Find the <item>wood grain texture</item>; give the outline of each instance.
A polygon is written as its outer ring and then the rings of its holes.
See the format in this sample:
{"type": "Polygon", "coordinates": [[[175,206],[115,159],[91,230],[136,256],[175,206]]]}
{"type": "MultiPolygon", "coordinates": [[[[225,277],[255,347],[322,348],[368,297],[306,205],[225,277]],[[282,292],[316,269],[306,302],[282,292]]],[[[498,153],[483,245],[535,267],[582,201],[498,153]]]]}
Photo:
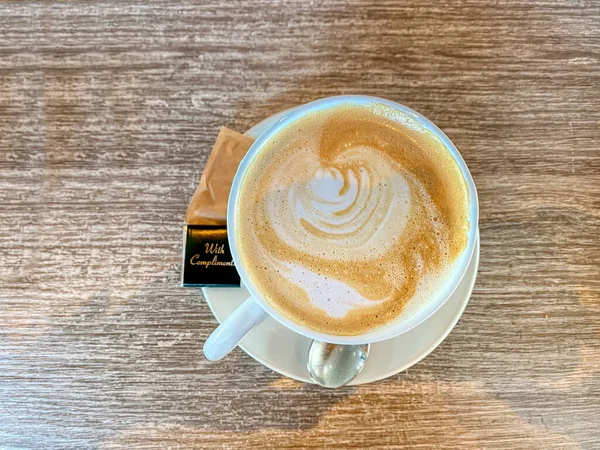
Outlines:
{"type": "Polygon", "coordinates": [[[0,3],[0,448],[168,448],[577,449],[600,449],[600,3],[591,1],[347,1],[265,0],[264,1],[0,3]],[[375,384],[329,391],[286,380],[237,350],[222,363],[207,363],[200,346],[216,323],[197,290],[179,288],[181,225],[185,211],[220,125],[243,131],[269,114],[319,97],[344,93],[380,95],[411,106],[437,123],[459,147],[480,189],[481,265],[473,298],[457,327],[439,348],[409,371],[375,384]]]}

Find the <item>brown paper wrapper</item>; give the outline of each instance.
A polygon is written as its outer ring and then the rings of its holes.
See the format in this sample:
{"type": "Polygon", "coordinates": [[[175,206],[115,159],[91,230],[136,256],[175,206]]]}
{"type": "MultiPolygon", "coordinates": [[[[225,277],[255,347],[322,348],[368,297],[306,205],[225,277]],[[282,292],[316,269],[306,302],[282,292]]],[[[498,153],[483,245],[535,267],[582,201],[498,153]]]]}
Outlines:
{"type": "Polygon", "coordinates": [[[226,226],[227,204],[232,182],[240,162],[254,141],[252,138],[245,136],[230,129],[222,127],[221,129],[200,180],[200,182],[188,207],[185,220],[188,225],[215,225],[226,226]]]}
{"type": "Polygon", "coordinates": [[[222,128],[219,134],[209,157],[197,188],[187,209],[183,240],[182,286],[191,287],[223,287],[240,285],[240,278],[235,267],[228,244],[226,225],[228,199],[233,179],[240,162],[252,144],[254,140],[227,128],[222,128]]]}

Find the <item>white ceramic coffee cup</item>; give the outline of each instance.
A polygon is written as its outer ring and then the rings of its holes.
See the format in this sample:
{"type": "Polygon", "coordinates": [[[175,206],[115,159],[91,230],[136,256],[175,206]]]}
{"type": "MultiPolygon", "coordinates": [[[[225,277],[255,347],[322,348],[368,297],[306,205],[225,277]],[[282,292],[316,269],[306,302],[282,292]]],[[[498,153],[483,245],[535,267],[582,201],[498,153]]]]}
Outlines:
{"type": "Polygon", "coordinates": [[[357,344],[372,343],[392,338],[408,331],[421,323],[438,310],[452,294],[464,276],[475,247],[478,225],[478,202],[476,188],[471,175],[459,152],[447,136],[430,121],[412,109],[391,101],[375,97],[365,96],[337,96],[322,99],[297,107],[266,130],[253,144],[239,165],[231,189],[228,206],[228,237],[232,255],[243,284],[249,291],[250,297],[222,322],[220,326],[211,334],[204,344],[203,351],[208,360],[220,360],[230,352],[247,333],[269,315],[287,328],[308,338],[336,344],[357,344]],[[239,194],[243,179],[249,168],[266,143],[274,136],[297,120],[312,112],[334,107],[346,103],[364,105],[383,104],[396,109],[410,116],[439,138],[458,163],[468,187],[470,205],[469,216],[470,227],[468,233],[467,246],[453,265],[453,272],[446,283],[436,292],[434,296],[413,314],[405,318],[401,316],[383,327],[360,335],[350,336],[334,335],[318,332],[291,320],[280,313],[267,302],[247,271],[239,252],[237,236],[237,209],[246,207],[239,203],[239,194]]]}

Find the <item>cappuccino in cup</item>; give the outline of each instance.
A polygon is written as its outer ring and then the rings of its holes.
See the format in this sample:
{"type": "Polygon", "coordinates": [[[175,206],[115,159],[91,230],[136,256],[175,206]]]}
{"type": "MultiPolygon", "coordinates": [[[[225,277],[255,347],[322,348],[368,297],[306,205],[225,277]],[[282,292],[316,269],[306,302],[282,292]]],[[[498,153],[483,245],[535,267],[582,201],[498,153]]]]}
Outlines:
{"type": "Polygon", "coordinates": [[[252,283],[272,308],[292,321],[318,332],[342,336],[360,335],[384,327],[423,308],[454,272],[454,264],[467,246],[469,229],[469,190],[460,168],[445,144],[419,121],[407,113],[383,104],[361,104],[345,103],[308,113],[274,135],[262,147],[241,179],[237,202],[235,234],[241,260],[252,283]]]}

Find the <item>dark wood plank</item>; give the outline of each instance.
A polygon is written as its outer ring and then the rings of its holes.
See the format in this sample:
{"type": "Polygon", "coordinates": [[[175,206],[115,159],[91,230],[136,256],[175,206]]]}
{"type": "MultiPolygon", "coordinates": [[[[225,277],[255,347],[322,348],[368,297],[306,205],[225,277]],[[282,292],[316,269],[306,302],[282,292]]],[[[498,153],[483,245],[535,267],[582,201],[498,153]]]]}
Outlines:
{"type": "Polygon", "coordinates": [[[391,448],[596,449],[600,443],[600,4],[590,1],[433,2],[432,6],[411,1],[268,1],[224,2],[210,0],[195,2],[0,2],[0,446],[11,448],[391,448]],[[320,97],[344,93],[380,95],[411,106],[436,122],[454,140],[472,170],[480,193],[482,254],[479,276],[472,300],[457,328],[433,354],[405,373],[379,383],[330,392],[281,378],[237,350],[226,360],[215,365],[202,359],[201,344],[216,323],[198,291],[179,288],[181,224],[187,206],[220,125],[242,131],[273,112],[320,97]]]}

